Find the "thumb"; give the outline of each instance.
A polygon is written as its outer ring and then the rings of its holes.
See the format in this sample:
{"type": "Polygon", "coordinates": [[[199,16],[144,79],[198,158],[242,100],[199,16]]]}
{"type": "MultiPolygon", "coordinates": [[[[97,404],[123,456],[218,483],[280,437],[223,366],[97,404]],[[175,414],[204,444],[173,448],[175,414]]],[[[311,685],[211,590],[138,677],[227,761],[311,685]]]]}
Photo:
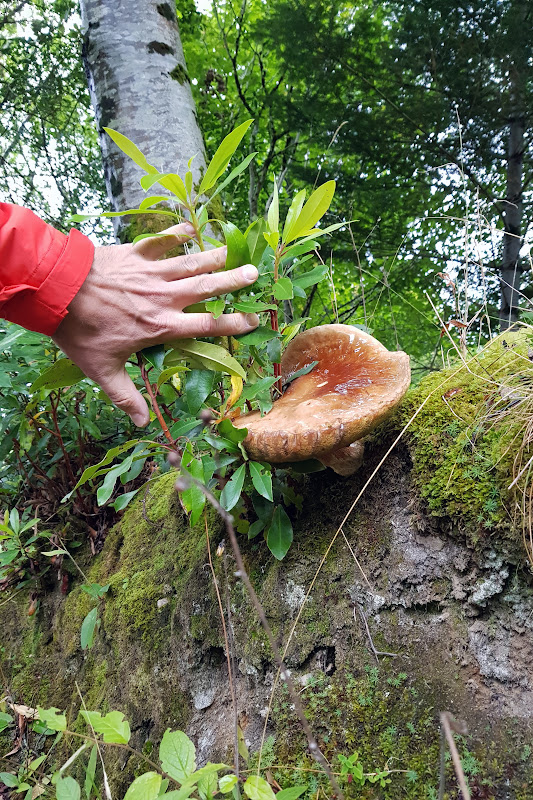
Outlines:
{"type": "Polygon", "coordinates": [[[114,404],[119,408],[129,415],[135,425],[142,427],[146,426],[149,421],[149,412],[146,402],[141,394],[135,386],[132,380],[124,368],[120,368],[115,374],[105,378],[99,378],[98,382],[114,404]]]}

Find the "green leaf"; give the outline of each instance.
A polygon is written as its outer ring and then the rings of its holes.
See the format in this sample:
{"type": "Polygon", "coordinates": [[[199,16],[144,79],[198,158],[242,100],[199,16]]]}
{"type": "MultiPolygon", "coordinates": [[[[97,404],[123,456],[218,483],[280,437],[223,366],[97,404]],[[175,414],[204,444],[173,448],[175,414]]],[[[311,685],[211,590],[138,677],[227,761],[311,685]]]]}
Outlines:
{"type": "Polygon", "coordinates": [[[160,775],[154,772],[147,772],[135,779],[128,789],[124,796],[124,800],[155,800],[159,795],[162,779],[160,775]]]}
{"type": "Polygon", "coordinates": [[[249,333],[240,335],[233,337],[243,344],[249,346],[251,345],[256,346],[262,344],[272,339],[281,337],[278,331],[273,331],[270,327],[264,326],[258,326],[256,329],[249,333]]]}
{"type": "Polygon", "coordinates": [[[130,209],[125,211],[113,212],[104,212],[93,214],[75,214],[70,217],[70,220],[74,222],[81,222],[98,217],[109,218],[113,218],[128,215],[143,215],[154,214],[170,216],[177,220],[177,214],[174,212],[161,209],[152,210],[148,209],[141,210],[137,209],[130,209]]]}
{"type": "Polygon", "coordinates": [[[297,800],[303,793],[307,791],[308,786],[293,786],[280,791],[276,795],[276,800],[297,800]]]}
{"type": "Polygon", "coordinates": [[[307,288],[318,283],[329,273],[329,269],[328,265],[319,265],[308,272],[293,279],[293,284],[303,289],[307,288]]]}
{"type": "Polygon", "coordinates": [[[214,318],[216,319],[222,315],[224,311],[226,303],[223,298],[218,298],[212,301],[207,301],[205,304],[206,311],[212,313],[214,318]]]}
{"type": "Polygon", "coordinates": [[[18,787],[19,783],[18,778],[10,773],[4,772],[0,772],[0,780],[5,786],[9,788],[13,788],[18,787]]]}
{"type": "Polygon", "coordinates": [[[70,776],[58,779],[56,786],[56,796],[57,800],[80,800],[81,794],[81,789],[77,781],[70,776]]]}
{"type": "Polygon", "coordinates": [[[250,119],[239,126],[226,136],[215,153],[204,175],[199,188],[199,194],[203,194],[213,187],[222,173],[224,172],[228,165],[231,158],[249,127],[254,120],[250,119]]]}
{"type": "Polygon", "coordinates": [[[242,464],[233,474],[222,490],[220,500],[222,507],[229,511],[235,506],[240,498],[245,478],[246,465],[242,464]]]}
{"type": "Polygon", "coordinates": [[[215,373],[210,370],[191,370],[187,375],[185,387],[185,397],[190,413],[196,415],[206,399],[212,393],[214,383],[215,373]]]}
{"type": "Polygon", "coordinates": [[[170,378],[174,375],[179,372],[184,372],[188,370],[188,368],[182,365],[176,365],[171,367],[164,369],[161,373],[158,378],[157,385],[158,388],[170,378]]]}
{"type": "MultiPolygon", "coordinates": [[[[218,770],[209,769],[202,774],[200,776],[197,780],[198,793],[201,800],[211,800],[217,792],[217,774],[218,770]]],[[[217,765],[207,765],[208,767],[213,766],[219,766],[217,765]]],[[[197,771],[202,773],[202,770],[197,771]]],[[[193,776],[196,777],[197,773],[193,776]]]]}
{"type": "Polygon", "coordinates": [[[149,364],[155,367],[160,370],[163,368],[163,363],[165,356],[165,350],[164,345],[160,344],[146,348],[141,351],[144,358],[149,364]]]}
{"type": "Polygon", "coordinates": [[[38,768],[46,759],[48,754],[44,754],[34,759],[29,763],[28,768],[29,771],[33,772],[38,769],[38,768]]]}
{"type": "Polygon", "coordinates": [[[0,566],[6,566],[14,561],[17,556],[18,556],[20,552],[18,548],[13,548],[0,553],[0,566]]]}
{"type": "Polygon", "coordinates": [[[257,775],[250,775],[246,781],[243,787],[244,792],[250,800],[275,800],[275,795],[270,785],[264,779],[257,775]]]}
{"type": "Polygon", "coordinates": [[[26,330],[17,328],[17,329],[8,334],[2,339],[0,341],[0,352],[4,352],[16,341],[29,333],[26,330]]]}
{"type": "Polygon", "coordinates": [[[274,283],[273,288],[273,294],[276,299],[281,301],[284,300],[292,299],[294,295],[293,290],[292,283],[290,279],[286,277],[281,277],[274,283]]]}
{"type": "Polygon", "coordinates": [[[112,494],[117,480],[120,476],[128,471],[132,465],[133,459],[133,454],[130,454],[125,460],[108,471],[101,486],[97,489],[97,501],[99,506],[103,505],[108,501],[112,494]]]}
{"type": "MultiPolygon", "coordinates": [[[[70,497],[75,489],[84,484],[103,471],[107,471],[105,468],[114,458],[139,444],[139,440],[130,440],[127,442],[110,449],[101,461],[85,470],[72,491],[65,496],[62,500],[63,503],[70,497]]],[[[145,447],[152,447],[157,446],[155,442],[146,442],[145,447]]]]}
{"type": "MultiPolygon", "coordinates": [[[[218,185],[217,189],[209,196],[209,204],[221,192],[240,174],[245,170],[257,154],[257,152],[253,152],[246,157],[238,166],[234,168],[226,179],[218,185]]],[[[202,205],[199,214],[206,211],[206,207],[202,205]]]]}
{"type": "Polygon", "coordinates": [[[279,241],[279,232],[274,232],[270,233],[264,232],[263,236],[267,243],[269,244],[273,251],[275,251],[278,245],[279,241]]]}
{"type": "Polygon", "coordinates": [[[170,191],[183,203],[187,203],[187,191],[183,180],[178,174],[172,173],[166,173],[159,179],[159,183],[170,191]]]}
{"type": "Polygon", "coordinates": [[[253,485],[257,492],[268,500],[273,502],[273,497],[272,478],[270,468],[267,468],[263,465],[256,462],[250,461],[249,464],[250,473],[253,485]]]}
{"type": "MultiPolygon", "coordinates": [[[[143,210],[159,203],[164,202],[169,203],[169,196],[150,196],[146,198],[141,202],[139,206],[139,210],[143,210]]],[[[152,233],[148,235],[153,235],[152,233]]]]}
{"type": "MultiPolygon", "coordinates": [[[[156,171],[141,177],[140,182],[142,188],[147,192],[154,184],[158,183],[162,186],[170,191],[177,197],[180,202],[187,203],[187,195],[184,183],[180,176],[174,173],[160,173],[156,171]]],[[[145,209],[145,200],[140,204],[140,208],[145,209]]],[[[169,197],[164,198],[168,203],[169,197]]]]}
{"type": "MultiPolygon", "coordinates": [[[[186,511],[191,514],[190,524],[194,526],[200,517],[206,502],[205,494],[202,491],[192,480],[190,486],[186,489],[180,492],[181,501],[186,511]]],[[[182,473],[189,476],[200,483],[204,483],[205,479],[202,459],[196,458],[193,453],[191,444],[187,443],[182,455],[181,469],[182,473]]]]}
{"type": "Polygon", "coordinates": [[[276,377],[266,377],[260,379],[255,383],[251,384],[247,384],[244,388],[240,398],[242,400],[252,400],[259,394],[263,393],[269,390],[276,381],[276,377]]]}
{"type": "Polygon", "coordinates": [[[290,236],[287,236],[286,243],[294,240],[311,230],[326,212],[330,205],[334,195],[336,186],[335,181],[328,181],[316,189],[311,195],[294,222],[291,226],[290,236]]]}
{"type": "Polygon", "coordinates": [[[272,201],[267,214],[267,222],[269,233],[274,234],[279,237],[278,230],[279,232],[279,201],[277,180],[274,176],[272,201]]]}
{"type": "Polygon", "coordinates": [[[196,769],[196,753],[194,745],[187,735],[180,731],[171,732],[168,728],[164,734],[160,744],[159,753],[162,769],[175,780],[182,784],[196,769]]]}
{"type": "Polygon", "coordinates": [[[267,532],[267,545],[272,553],[278,560],[282,560],[288,551],[293,540],[293,531],[291,522],[285,510],[282,506],[277,506],[274,512],[273,517],[267,532]]]}
{"type": "Polygon", "coordinates": [[[187,419],[179,421],[175,424],[174,424],[170,430],[172,436],[175,440],[181,437],[185,436],[192,430],[202,424],[200,420],[195,418],[193,419],[187,419]]]}
{"type": "Polygon", "coordinates": [[[222,794],[227,794],[232,791],[233,787],[237,784],[238,780],[236,775],[225,775],[219,779],[218,786],[219,784],[219,789],[222,794]]]}
{"type": "Polygon", "coordinates": [[[144,191],[148,191],[154,184],[160,182],[160,178],[166,177],[167,173],[159,173],[158,171],[152,172],[146,175],[143,175],[140,179],[140,184],[144,191]]]}
{"type": "Polygon", "coordinates": [[[81,711],[80,713],[88,724],[93,728],[96,733],[103,735],[103,739],[105,743],[127,744],[131,736],[130,726],[123,713],[118,711],[114,711],[110,712],[103,717],[100,712],[88,711],[81,711]]]}
{"type": "MultiPolygon", "coordinates": [[[[241,365],[222,347],[193,339],[180,339],[170,343],[175,350],[184,352],[202,363],[207,369],[211,369],[218,372],[223,372],[233,375],[237,375],[244,379],[246,376],[245,372],[241,365]]],[[[166,356],[166,363],[170,365],[176,356],[171,353],[166,356]]],[[[182,356],[180,352],[177,357],[181,360],[182,356]]]]}
{"type": "Polygon", "coordinates": [[[188,170],[185,175],[185,184],[186,190],[188,197],[191,197],[192,193],[193,185],[193,176],[192,171],[188,170]]]}
{"type": "Polygon", "coordinates": [[[235,444],[243,442],[247,435],[247,428],[236,428],[229,419],[223,419],[217,427],[219,434],[235,444]]]}
{"type": "Polygon", "coordinates": [[[14,720],[12,716],[4,712],[0,712],[0,732],[4,730],[14,722],[14,720]]]}
{"type": "Polygon", "coordinates": [[[95,743],[92,748],[86,769],[84,785],[84,789],[87,800],[90,800],[90,796],[94,785],[94,781],[96,770],[98,749],[95,743]]]}
{"type": "Polygon", "coordinates": [[[123,510],[128,506],[131,501],[140,490],[141,489],[137,489],[132,491],[125,493],[117,498],[112,505],[115,511],[119,512],[123,510]]]}
{"type": "Polygon", "coordinates": [[[310,373],[319,362],[316,360],[298,370],[292,374],[285,380],[284,385],[285,387],[297,378],[310,373]]]}
{"type": "Polygon", "coordinates": [[[278,307],[272,304],[250,300],[251,301],[233,301],[232,304],[235,309],[242,312],[247,313],[260,313],[269,310],[274,310],[278,307]]]}
{"type": "Polygon", "coordinates": [[[98,583],[91,583],[89,584],[83,584],[81,587],[82,591],[83,591],[94,599],[97,600],[103,597],[107,592],[109,590],[110,584],[102,585],[98,583]]]}
{"type": "Polygon", "coordinates": [[[87,614],[83,621],[81,626],[80,639],[82,650],[91,649],[94,643],[94,637],[99,624],[98,609],[96,606],[87,614]]]}
{"type": "Polygon", "coordinates": [[[39,721],[46,725],[47,728],[53,731],[65,731],[67,727],[66,715],[61,713],[61,711],[55,707],[44,709],[38,706],[37,709],[38,717],[39,721]]]}
{"type": "Polygon", "coordinates": [[[287,215],[282,236],[282,240],[285,244],[291,240],[292,231],[299,216],[302,209],[306,194],[305,188],[297,193],[292,202],[287,215]]]}
{"type": "Polygon", "coordinates": [[[260,262],[267,245],[264,235],[267,229],[266,222],[262,217],[251,224],[245,233],[246,241],[249,249],[250,259],[249,263],[259,267],[260,262]]]}
{"type": "Polygon", "coordinates": [[[254,538],[260,533],[264,530],[266,522],[263,520],[258,519],[249,526],[248,533],[248,538],[249,540],[254,538]]]}
{"type": "Polygon", "coordinates": [[[231,223],[221,223],[227,247],[227,255],[226,259],[225,270],[235,269],[246,264],[250,263],[250,254],[247,242],[243,234],[236,226],[231,223]]]}
{"type": "Polygon", "coordinates": [[[308,318],[303,318],[298,320],[294,320],[291,324],[286,326],[282,331],[283,341],[285,346],[296,336],[300,328],[308,318]]]}
{"type": "Polygon", "coordinates": [[[86,378],[82,370],[69,359],[63,358],[57,361],[39,376],[30,387],[29,392],[33,393],[41,389],[52,390],[72,386],[86,378]]]}
{"type": "Polygon", "coordinates": [[[146,158],[136,145],[124,135],[108,127],[103,128],[119,148],[123,152],[127,155],[139,166],[148,173],[155,173],[159,171],[152,165],[149,164],[146,158]]]}

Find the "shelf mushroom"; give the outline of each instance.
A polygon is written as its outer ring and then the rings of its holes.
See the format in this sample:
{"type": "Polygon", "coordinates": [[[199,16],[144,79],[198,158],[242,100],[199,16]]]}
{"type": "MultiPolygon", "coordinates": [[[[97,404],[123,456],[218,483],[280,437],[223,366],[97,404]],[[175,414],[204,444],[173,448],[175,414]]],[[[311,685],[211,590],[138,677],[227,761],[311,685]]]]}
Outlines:
{"type": "Polygon", "coordinates": [[[249,429],[243,444],[252,459],[277,464],[317,458],[340,474],[350,475],[361,465],[364,445],[359,441],[385,419],[402,398],[410,384],[409,356],[403,352],[390,352],[375,338],[355,327],[339,324],[333,324],[309,329],[295,337],[284,352],[281,364],[282,380],[285,385],[296,372],[316,361],[316,366],[308,373],[294,379],[266,416],[254,411],[232,421],[236,427],[249,429]]]}

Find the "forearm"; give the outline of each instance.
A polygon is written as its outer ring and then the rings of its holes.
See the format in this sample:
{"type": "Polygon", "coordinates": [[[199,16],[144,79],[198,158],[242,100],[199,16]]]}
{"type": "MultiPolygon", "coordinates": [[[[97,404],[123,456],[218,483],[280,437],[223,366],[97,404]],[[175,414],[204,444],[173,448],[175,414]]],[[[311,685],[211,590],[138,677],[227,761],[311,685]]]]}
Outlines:
{"type": "Polygon", "coordinates": [[[0,316],[26,328],[49,335],[53,334],[67,313],[67,307],[79,290],[88,274],[94,257],[94,247],[88,238],[73,229],[68,236],[54,229],[27,209],[12,204],[0,203],[0,316]]]}

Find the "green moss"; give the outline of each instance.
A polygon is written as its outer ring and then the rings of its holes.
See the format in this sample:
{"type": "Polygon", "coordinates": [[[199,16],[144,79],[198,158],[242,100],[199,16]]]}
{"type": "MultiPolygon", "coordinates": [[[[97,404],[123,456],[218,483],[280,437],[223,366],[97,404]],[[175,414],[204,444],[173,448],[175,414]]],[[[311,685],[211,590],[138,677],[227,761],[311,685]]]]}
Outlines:
{"type": "Polygon", "coordinates": [[[190,78],[185,67],[181,63],[177,63],[175,67],[169,72],[170,77],[178,82],[182,85],[186,83],[190,83],[190,78]]]}
{"type": "MultiPolygon", "coordinates": [[[[387,785],[343,781],[346,798],[365,798],[369,800],[416,800],[436,798],[439,784],[440,730],[434,687],[430,690],[426,681],[401,671],[392,663],[383,662],[379,667],[370,665],[358,670],[338,670],[331,679],[318,672],[310,679],[301,695],[306,714],[321,750],[336,773],[340,771],[339,755],[350,756],[356,752],[366,774],[391,769],[387,785]]],[[[283,788],[296,784],[306,786],[306,797],[314,797],[321,785],[328,796],[328,784],[317,770],[286,691],[282,690],[273,708],[272,721],[275,731],[261,754],[261,767],[269,769],[283,788]]],[[[518,790],[528,780],[526,763],[519,760],[524,748],[524,740],[516,731],[497,739],[485,730],[485,736],[473,735],[458,737],[457,742],[465,773],[473,790],[484,788],[484,797],[495,798],[500,787],[507,786],[511,775],[512,786],[518,790]]],[[[447,798],[455,797],[457,792],[453,769],[448,759],[446,770],[447,798]]],[[[252,767],[258,763],[257,753],[252,761],[252,767]]]]}
{"type": "Polygon", "coordinates": [[[459,365],[425,378],[417,388],[409,393],[395,422],[403,426],[418,412],[406,435],[413,460],[413,476],[415,487],[433,515],[455,517],[455,524],[473,545],[498,531],[499,538],[510,540],[516,544],[520,538],[512,523],[513,496],[507,488],[513,479],[513,462],[524,426],[524,416],[517,407],[516,413],[506,412],[505,392],[514,391],[524,394],[524,382],[529,384],[533,377],[533,367],[527,358],[528,339],[525,335],[511,334],[506,337],[507,347],[498,339],[481,354],[471,359],[466,366],[459,365]]]}
{"type": "MultiPolygon", "coordinates": [[[[138,236],[142,234],[159,233],[174,224],[177,224],[177,220],[173,220],[167,216],[163,215],[147,214],[145,215],[141,214],[123,218],[123,223],[120,227],[118,235],[121,243],[127,243],[131,242],[138,236]]],[[[175,255],[183,254],[183,248],[175,248],[171,253],[175,255]]],[[[162,203],[153,208],[157,208],[161,207],[169,211],[162,203]]]]}

